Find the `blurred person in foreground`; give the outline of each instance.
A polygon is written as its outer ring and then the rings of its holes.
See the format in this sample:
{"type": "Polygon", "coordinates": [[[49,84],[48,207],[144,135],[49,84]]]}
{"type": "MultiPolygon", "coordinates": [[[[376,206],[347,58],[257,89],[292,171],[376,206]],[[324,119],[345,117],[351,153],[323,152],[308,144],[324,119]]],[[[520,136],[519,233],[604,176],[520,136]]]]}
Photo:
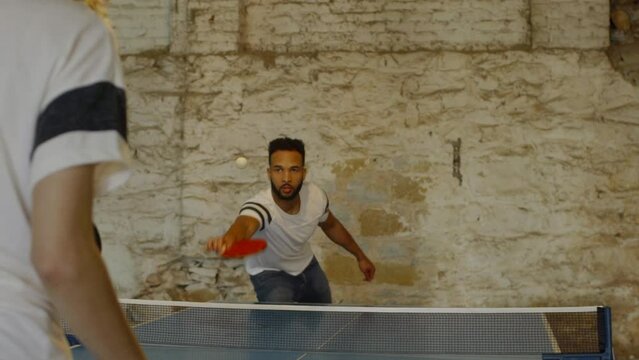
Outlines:
{"type": "Polygon", "coordinates": [[[0,230],[0,359],[51,360],[71,359],[71,354],[58,318],[60,314],[95,357],[101,359],[145,359],[124,318],[94,238],[92,206],[94,196],[122,184],[128,176],[126,133],[126,103],[121,70],[113,37],[107,25],[96,13],[105,10],[100,2],[67,0],[3,0],[0,4],[0,130],[0,230]]]}

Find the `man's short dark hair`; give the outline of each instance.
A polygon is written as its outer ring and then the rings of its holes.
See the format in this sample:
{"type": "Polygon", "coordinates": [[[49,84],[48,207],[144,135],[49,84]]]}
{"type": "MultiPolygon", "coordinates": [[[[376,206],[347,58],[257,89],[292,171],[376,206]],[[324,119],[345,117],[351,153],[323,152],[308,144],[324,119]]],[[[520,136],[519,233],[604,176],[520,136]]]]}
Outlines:
{"type": "Polygon", "coordinates": [[[269,166],[271,162],[271,157],[274,152],[279,151],[295,151],[301,154],[302,158],[302,165],[305,161],[305,146],[302,140],[289,138],[290,137],[282,137],[272,140],[269,144],[269,166]]]}

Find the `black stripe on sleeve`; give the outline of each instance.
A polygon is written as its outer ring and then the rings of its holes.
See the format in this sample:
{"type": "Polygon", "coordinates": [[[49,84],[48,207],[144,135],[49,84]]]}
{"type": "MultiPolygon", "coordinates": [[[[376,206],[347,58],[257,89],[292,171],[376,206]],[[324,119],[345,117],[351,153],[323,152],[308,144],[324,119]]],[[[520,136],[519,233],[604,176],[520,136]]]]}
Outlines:
{"type": "Polygon", "coordinates": [[[261,224],[260,231],[264,230],[266,224],[265,221],[264,217],[260,211],[256,208],[251,206],[243,206],[241,210],[240,209],[240,213],[245,210],[251,210],[258,214],[261,220],[261,224]]]}
{"type": "Polygon", "coordinates": [[[268,218],[268,223],[269,225],[272,221],[272,218],[270,213],[267,209],[266,207],[261,204],[254,202],[247,202],[243,205],[255,205],[259,207],[264,211],[268,218]]]}
{"type": "Polygon", "coordinates": [[[31,157],[39,145],[57,136],[74,131],[92,131],[115,130],[125,139],[127,138],[126,115],[126,96],[124,90],[109,82],[100,82],[71,90],[59,96],[50,103],[46,107],[37,119],[35,139],[31,153],[31,157]]]}

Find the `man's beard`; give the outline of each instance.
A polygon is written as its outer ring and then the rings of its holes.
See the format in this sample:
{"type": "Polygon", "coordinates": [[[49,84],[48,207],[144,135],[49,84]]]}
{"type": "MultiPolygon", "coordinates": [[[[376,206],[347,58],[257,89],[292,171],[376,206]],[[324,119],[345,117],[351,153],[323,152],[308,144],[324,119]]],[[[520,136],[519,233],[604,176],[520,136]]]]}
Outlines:
{"type": "Polygon", "coordinates": [[[302,188],[303,184],[303,182],[300,183],[293,191],[290,195],[283,195],[271,180],[271,185],[272,191],[279,199],[284,200],[291,200],[295,198],[298,195],[302,188]]]}

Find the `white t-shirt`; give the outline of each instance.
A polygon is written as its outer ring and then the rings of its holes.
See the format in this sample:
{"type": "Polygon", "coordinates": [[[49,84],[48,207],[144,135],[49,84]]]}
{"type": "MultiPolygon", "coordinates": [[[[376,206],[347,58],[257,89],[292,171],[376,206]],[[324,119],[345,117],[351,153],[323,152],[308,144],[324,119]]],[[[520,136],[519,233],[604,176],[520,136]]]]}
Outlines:
{"type": "Polygon", "coordinates": [[[275,203],[270,187],[243,204],[240,211],[240,215],[250,216],[258,220],[260,224],[259,229],[253,237],[267,239],[268,247],[263,252],[245,258],[245,266],[248,274],[255,275],[265,270],[281,270],[293,275],[298,275],[306,268],[313,258],[313,253],[309,241],[319,224],[328,218],[328,199],[324,191],[312,183],[306,182],[299,193],[301,201],[299,213],[292,215],[285,212],[275,203]]]}
{"type": "Polygon", "coordinates": [[[78,165],[96,164],[95,187],[97,193],[110,189],[122,183],[128,177],[126,137],[126,109],[122,73],[112,36],[99,18],[81,2],[70,0],[1,0],[0,6],[0,149],[0,359],[58,360],[72,358],[49,298],[30,260],[31,242],[30,218],[32,191],[38,181],[58,171],[78,165]]]}

